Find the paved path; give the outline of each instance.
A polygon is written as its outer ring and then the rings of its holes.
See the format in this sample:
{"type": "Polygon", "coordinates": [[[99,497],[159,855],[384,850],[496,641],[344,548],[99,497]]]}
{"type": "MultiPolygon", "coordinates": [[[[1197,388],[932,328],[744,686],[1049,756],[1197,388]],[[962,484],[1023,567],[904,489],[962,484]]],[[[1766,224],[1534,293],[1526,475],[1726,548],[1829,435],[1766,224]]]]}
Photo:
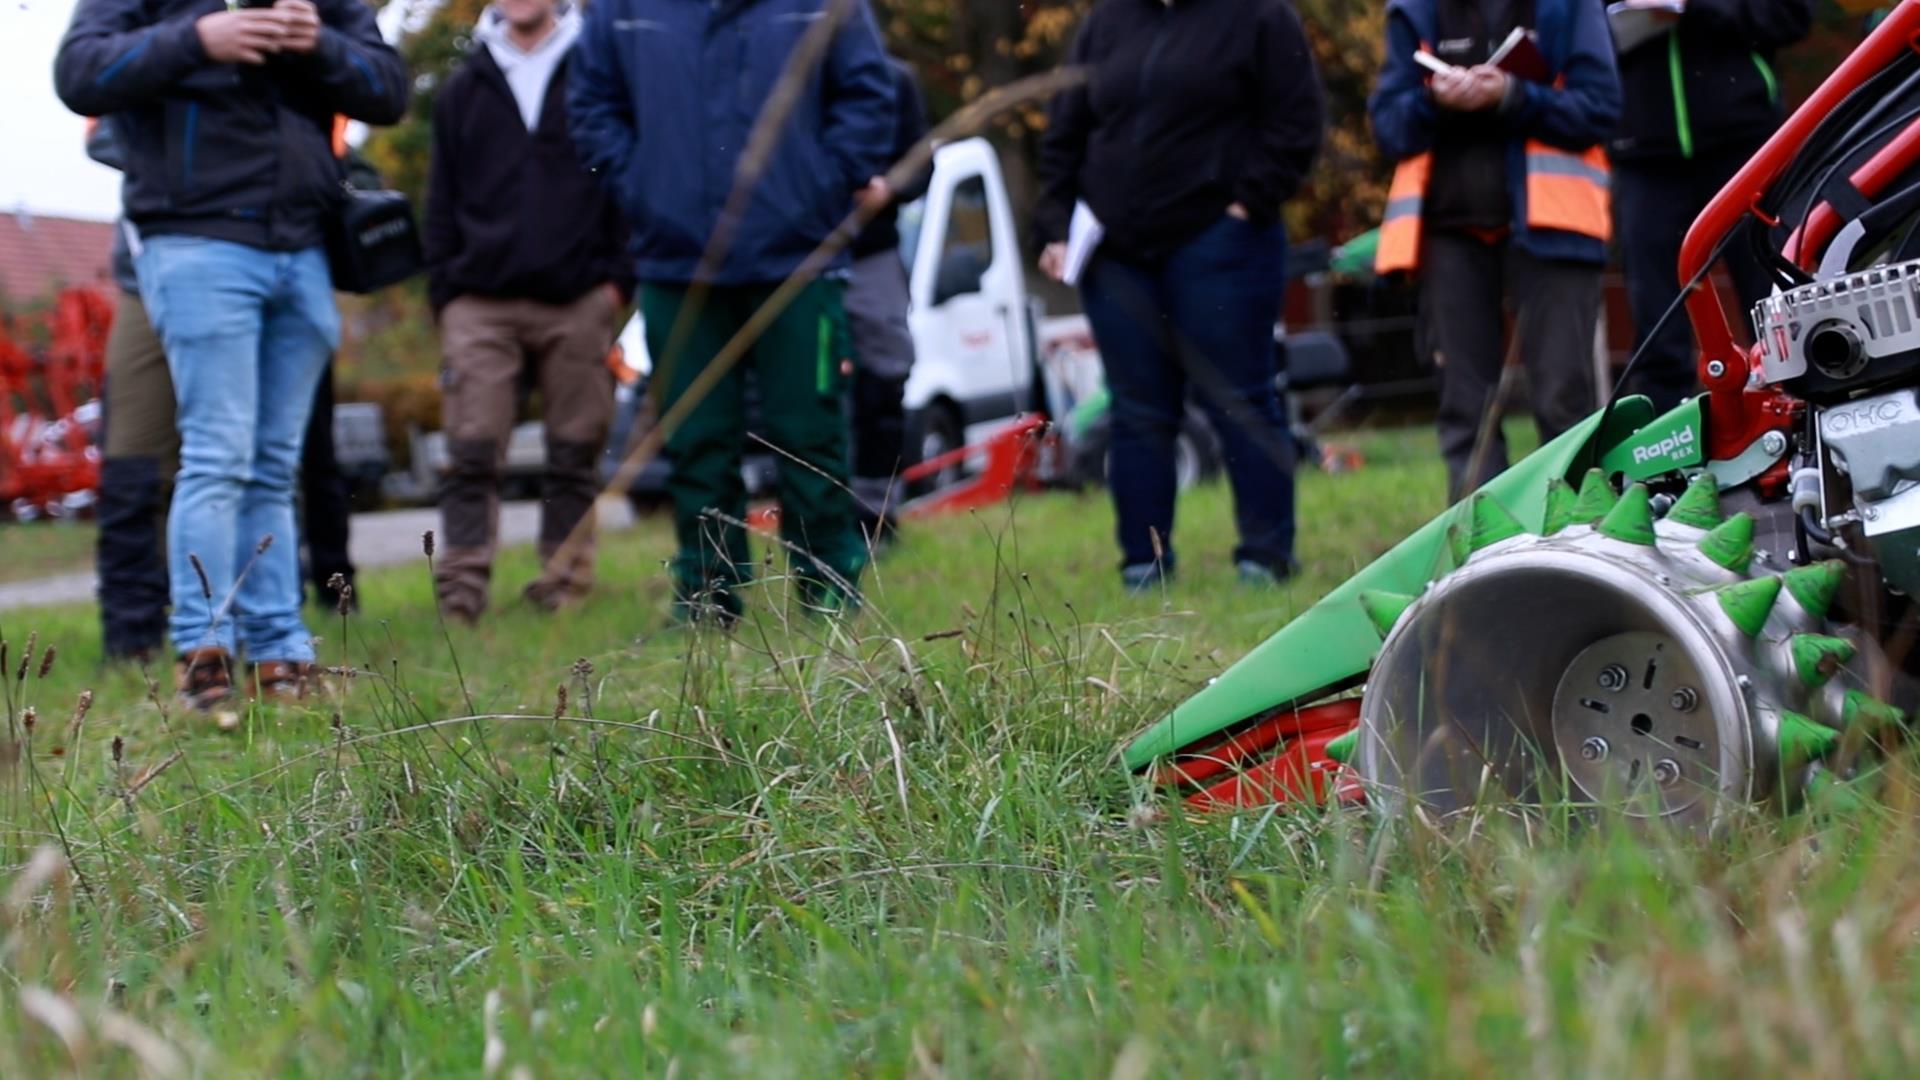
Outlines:
{"type": "MultiPolygon", "coordinates": [[[[350,536],[351,556],[356,567],[364,569],[405,564],[423,559],[422,534],[429,529],[439,529],[438,512],[429,508],[354,514],[350,536]]],[[[98,579],[92,571],[53,575],[36,580],[0,584],[0,610],[69,604],[93,600],[98,579]]],[[[538,535],[538,503],[529,501],[503,504],[501,520],[502,544],[531,544],[538,535]]],[[[602,531],[616,531],[632,526],[633,514],[624,499],[602,498],[598,505],[602,531]]]]}

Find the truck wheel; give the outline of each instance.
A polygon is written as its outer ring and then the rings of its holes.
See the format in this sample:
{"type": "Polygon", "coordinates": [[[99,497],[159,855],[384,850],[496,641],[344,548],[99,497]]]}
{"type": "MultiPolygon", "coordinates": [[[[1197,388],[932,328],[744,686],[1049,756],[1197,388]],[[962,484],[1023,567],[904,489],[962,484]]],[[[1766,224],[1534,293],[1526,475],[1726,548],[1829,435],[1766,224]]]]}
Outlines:
{"type": "MultiPolygon", "coordinates": [[[[925,462],[964,446],[964,426],[955,408],[944,402],[936,402],[925,409],[921,414],[914,446],[917,453],[916,462],[925,462]]],[[[914,494],[920,494],[941,489],[959,481],[964,469],[957,464],[942,469],[914,485],[914,494]]]]}

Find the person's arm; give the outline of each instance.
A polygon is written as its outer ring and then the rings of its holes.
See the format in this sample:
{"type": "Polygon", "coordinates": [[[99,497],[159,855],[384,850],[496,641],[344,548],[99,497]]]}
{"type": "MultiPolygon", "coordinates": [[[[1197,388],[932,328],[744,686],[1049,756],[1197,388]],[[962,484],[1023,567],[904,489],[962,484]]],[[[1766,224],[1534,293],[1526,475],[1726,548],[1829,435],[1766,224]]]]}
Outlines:
{"type": "Polygon", "coordinates": [[[1290,5],[1275,2],[1265,7],[1255,28],[1258,70],[1251,143],[1234,191],[1235,202],[1257,223],[1266,224],[1278,220],[1282,204],[1297,191],[1321,144],[1324,130],[1324,111],[1317,72],[1302,28],[1290,5]]]}
{"type": "Polygon", "coordinates": [[[866,0],[851,0],[853,9],[845,24],[839,27],[825,62],[827,100],[821,136],[825,149],[840,167],[844,190],[850,193],[866,186],[869,180],[884,173],[893,135],[895,100],[893,79],[866,0]]]}
{"type": "Polygon", "coordinates": [[[1387,22],[1387,43],[1385,61],[1375,91],[1369,101],[1369,114],[1376,143],[1387,158],[1397,162],[1432,149],[1436,107],[1428,87],[1426,70],[1412,59],[1420,44],[1415,28],[1404,16],[1390,11],[1387,22]]]}
{"type": "Polygon", "coordinates": [[[1603,5],[1596,0],[1576,2],[1571,51],[1555,86],[1509,76],[1507,92],[1498,107],[1512,131],[1567,150],[1580,151],[1606,140],[1615,130],[1622,109],[1622,94],[1611,33],[1603,5]]]}
{"type": "Polygon", "coordinates": [[[623,206],[631,194],[623,189],[639,136],[631,98],[622,76],[616,45],[620,37],[613,28],[615,2],[601,0],[587,7],[585,25],[567,60],[567,120],[572,141],[584,167],[596,174],[623,206]]]}
{"type": "Polygon", "coordinates": [[[1787,46],[1804,39],[1811,30],[1813,15],[1813,0],[1689,0],[1681,16],[1681,25],[1708,28],[1713,32],[1733,35],[1754,48],[1771,50],[1787,46]]]}
{"type": "Polygon", "coordinates": [[[99,117],[145,104],[209,61],[196,25],[199,15],[184,15],[156,23],[149,21],[139,0],[80,0],[54,61],[55,88],[61,100],[75,113],[99,117]]]}
{"type": "Polygon", "coordinates": [[[1040,190],[1033,212],[1033,234],[1038,248],[1066,241],[1073,208],[1079,197],[1078,180],[1094,121],[1089,98],[1088,84],[1094,64],[1093,27],[1098,9],[1082,24],[1068,52],[1067,66],[1080,72],[1083,78],[1057,93],[1048,108],[1047,123],[1042,135],[1036,167],[1040,190]]]}
{"type": "Polygon", "coordinates": [[[436,314],[455,298],[452,286],[446,277],[448,264],[457,256],[461,246],[455,203],[459,160],[456,143],[457,121],[453,115],[455,94],[448,92],[459,84],[450,82],[435,101],[433,110],[427,198],[425,213],[423,255],[428,268],[428,292],[430,304],[436,314]]]}
{"type": "Polygon", "coordinates": [[[289,56],[284,59],[315,92],[315,100],[327,109],[370,124],[383,125],[396,123],[404,117],[410,90],[410,78],[403,60],[381,37],[371,9],[359,0],[315,0],[321,22],[315,47],[310,54],[289,56]]]}
{"type": "MultiPolygon", "coordinates": [[[[917,79],[909,68],[896,63],[893,68],[896,97],[895,139],[889,166],[901,160],[927,135],[929,128],[922,94],[917,79]]],[[[917,171],[911,179],[893,192],[893,199],[898,204],[906,204],[924,195],[930,183],[932,169],[930,164],[917,171]]]]}

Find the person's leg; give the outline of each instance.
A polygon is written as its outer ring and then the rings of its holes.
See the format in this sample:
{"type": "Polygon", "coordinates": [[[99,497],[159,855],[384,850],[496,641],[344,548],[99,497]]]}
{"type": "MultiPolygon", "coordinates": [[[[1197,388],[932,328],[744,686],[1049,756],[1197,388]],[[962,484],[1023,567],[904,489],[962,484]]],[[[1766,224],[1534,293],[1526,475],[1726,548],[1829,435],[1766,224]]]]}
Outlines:
{"type": "Polygon", "coordinates": [[[1515,307],[1520,356],[1528,374],[1532,412],[1543,445],[1588,417],[1596,409],[1592,354],[1601,299],[1600,266],[1536,259],[1517,249],[1509,252],[1510,292],[1515,307]]]}
{"type": "Polygon", "coordinates": [[[470,622],[479,618],[488,606],[490,573],[498,532],[500,469],[517,410],[517,387],[524,356],[510,302],[463,296],[448,304],[441,314],[443,421],[450,460],[440,499],[442,545],[434,564],[436,598],[441,611],[451,618],[470,622]]]}
{"type": "Polygon", "coordinates": [[[351,505],[346,480],[339,467],[333,435],[335,385],[333,365],[330,361],[318,384],[304,440],[300,466],[301,503],[301,533],[304,540],[307,580],[312,584],[316,601],[329,607],[339,604],[340,592],[330,583],[337,574],[346,588],[352,587],[355,572],[349,556],[351,505]]]}
{"type": "Polygon", "coordinates": [[[1285,233],[1279,226],[1262,227],[1227,216],[1171,256],[1162,279],[1180,366],[1221,438],[1224,463],[1234,494],[1239,541],[1233,557],[1247,576],[1287,577],[1292,571],[1294,535],[1294,444],[1279,407],[1275,384],[1276,354],[1273,332],[1284,290],[1285,233]]]}
{"type": "Polygon", "coordinates": [[[165,522],[165,502],[179,452],[174,420],[174,394],[164,350],[137,295],[121,295],[106,347],[102,455],[96,518],[98,526],[97,563],[104,652],[109,659],[136,658],[161,650],[166,639],[168,586],[162,539],[165,522]]]}
{"type": "Polygon", "coordinates": [[[846,312],[855,363],[853,380],[852,485],[859,502],[863,528],[873,537],[892,522],[895,478],[903,463],[905,451],[904,391],[916,355],[908,323],[909,294],[905,270],[898,253],[890,250],[860,259],[854,264],[846,295],[846,312]]]}
{"type": "MultiPolygon", "coordinates": [[[[842,284],[818,279],[807,286],[756,342],[750,358],[763,406],[761,419],[778,458],[777,487],[781,510],[781,533],[791,547],[794,570],[811,600],[833,607],[858,602],[853,589],[868,559],[868,550],[859,536],[854,499],[848,487],[849,461],[844,405],[847,360],[842,284]]],[[[765,302],[772,288],[747,289],[754,307],[765,302]]]]}
{"type": "MultiPolygon", "coordinates": [[[[678,552],[673,567],[675,593],[681,615],[698,616],[710,603],[730,617],[739,614],[740,606],[732,587],[751,579],[752,565],[744,529],[732,523],[745,520],[746,494],[740,469],[745,433],[744,377],[738,365],[711,387],[667,439],[665,450],[671,469],[667,487],[674,506],[678,552]]],[[[661,418],[667,418],[736,330],[733,308],[737,287],[711,287],[696,299],[689,299],[693,290],[681,285],[643,285],[639,294],[648,346],[656,365],[652,384],[661,418]]]]}
{"type": "Polygon", "coordinates": [[[164,347],[175,394],[181,453],[167,533],[171,603],[170,632],[177,652],[194,660],[183,673],[183,688],[199,706],[213,703],[225,690],[198,677],[208,665],[202,651],[218,650],[230,658],[237,643],[236,626],[225,606],[234,601],[242,504],[253,466],[259,392],[262,327],[268,302],[276,287],[272,254],[240,245],[192,237],[149,237],[137,260],[143,300],[164,347]]]}
{"type": "Polygon", "coordinates": [[[1650,397],[1657,412],[1665,412],[1697,389],[1690,324],[1684,311],[1676,311],[1655,334],[1654,325],[1679,295],[1678,260],[1682,241],[1700,207],[1689,197],[1694,184],[1685,169],[1662,163],[1623,163],[1614,170],[1612,187],[1618,244],[1635,331],[1634,349],[1643,350],[1625,391],[1650,397]]]}
{"type": "Polygon", "coordinates": [[[543,570],[525,594],[537,606],[553,609],[585,594],[593,584],[595,553],[594,507],[599,488],[598,465],[612,421],[614,386],[606,361],[617,329],[617,298],[611,290],[601,286],[567,305],[527,305],[537,321],[525,329],[538,372],[545,412],[546,458],[538,548],[543,570]]]}
{"type": "Polygon", "coordinates": [[[339,343],[340,324],[326,258],[319,248],[272,255],[275,288],[266,307],[258,354],[258,395],[252,472],[243,493],[235,551],[236,566],[252,565],[238,581],[236,599],[239,635],[251,664],[306,665],[315,659],[311,635],[302,618],[303,593],[298,553],[301,538],[294,517],[294,492],[302,447],[318,383],[339,343]]]}
{"type": "Polygon", "coordinates": [[[1449,502],[1455,501],[1507,467],[1505,439],[1496,419],[1488,432],[1486,447],[1478,446],[1487,414],[1496,406],[1495,395],[1501,374],[1505,317],[1502,247],[1452,233],[1433,232],[1424,239],[1420,270],[1419,313],[1425,342],[1440,373],[1440,398],[1437,422],[1441,452],[1447,466],[1449,502]]]}
{"type": "Polygon", "coordinates": [[[1176,488],[1174,450],[1184,408],[1185,385],[1175,357],[1158,273],[1109,258],[1095,258],[1081,282],[1081,299],[1097,344],[1111,398],[1108,480],[1116,515],[1116,534],[1122,553],[1122,577],[1131,586],[1145,586],[1174,571],[1177,562],[1172,542],[1176,488]]]}

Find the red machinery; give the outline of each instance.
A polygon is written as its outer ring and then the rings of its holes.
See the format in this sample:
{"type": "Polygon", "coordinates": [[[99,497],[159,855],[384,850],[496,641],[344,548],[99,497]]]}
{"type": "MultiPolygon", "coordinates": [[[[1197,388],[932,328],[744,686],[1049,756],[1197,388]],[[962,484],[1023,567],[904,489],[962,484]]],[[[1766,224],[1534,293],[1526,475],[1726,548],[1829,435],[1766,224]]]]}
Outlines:
{"type": "Polygon", "coordinates": [[[0,321],[0,503],[17,519],[70,515],[87,506],[98,483],[99,457],[95,439],[99,425],[99,394],[103,383],[106,342],[114,307],[106,292],[88,286],[63,289],[49,308],[30,314],[10,314],[0,321]]]}

